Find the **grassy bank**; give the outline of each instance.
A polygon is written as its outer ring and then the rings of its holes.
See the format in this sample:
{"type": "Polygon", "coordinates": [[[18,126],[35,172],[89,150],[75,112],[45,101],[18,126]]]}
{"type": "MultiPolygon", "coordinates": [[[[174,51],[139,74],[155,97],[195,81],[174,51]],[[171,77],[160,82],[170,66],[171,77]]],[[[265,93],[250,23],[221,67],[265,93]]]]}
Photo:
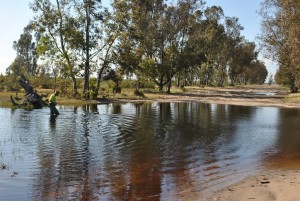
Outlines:
{"type": "MultiPolygon", "coordinates": [[[[261,93],[268,92],[272,92],[280,94],[280,98],[273,99],[271,95],[270,97],[264,95],[263,99],[268,102],[272,102],[283,105],[293,105],[300,106],[300,93],[292,94],[288,93],[288,89],[284,87],[277,85],[238,85],[240,86],[216,87],[186,87],[182,89],[174,87],[171,88],[171,95],[166,93],[160,93],[156,90],[142,89],[140,94],[135,93],[134,89],[123,88],[121,94],[115,94],[111,92],[107,92],[107,90],[105,94],[99,94],[96,100],[76,99],[68,96],[60,95],[57,100],[59,105],[72,105],[77,106],[89,104],[95,104],[111,102],[124,102],[145,100],[149,101],[154,100],[162,100],[166,101],[171,100],[177,100],[188,101],[192,99],[197,101],[202,102],[219,99],[218,103],[228,103],[232,101],[236,101],[245,102],[245,106],[251,102],[260,100],[246,99],[241,96],[238,96],[239,92],[241,94],[251,92],[256,92],[261,93]],[[217,93],[218,91],[227,92],[235,92],[233,93],[226,93],[226,98],[224,93],[217,93]]],[[[16,97],[16,92],[0,92],[0,107],[11,107],[13,106],[10,100],[10,96],[16,97]]],[[[39,94],[49,94],[48,97],[54,90],[38,89],[37,90],[39,94]]],[[[24,92],[19,92],[18,95],[19,98],[24,98],[24,92]]]]}
{"type": "MultiPolygon", "coordinates": [[[[98,95],[97,99],[93,100],[88,100],[81,98],[75,98],[67,96],[64,96],[62,93],[57,99],[58,104],[63,105],[72,105],[77,106],[96,103],[107,102],[112,102],[120,100],[120,101],[125,100],[129,100],[152,99],[157,99],[161,98],[165,96],[165,93],[157,93],[159,92],[154,90],[150,91],[143,92],[140,94],[135,94],[135,90],[133,89],[122,89],[122,93],[118,94],[115,94],[111,92],[104,95],[102,94],[98,95]]],[[[19,92],[16,94],[17,93],[12,91],[10,92],[0,92],[0,107],[7,107],[9,108],[13,106],[10,99],[11,95],[14,99],[16,97],[21,99],[25,97],[25,95],[24,91],[19,92]]],[[[39,95],[40,94],[48,94],[48,98],[52,92],[53,94],[53,90],[45,89],[37,89],[39,95]]],[[[171,92],[171,93],[176,94],[184,93],[182,92],[184,91],[178,88],[173,88],[171,92]]],[[[17,102],[20,103],[22,102],[17,102]]]]}

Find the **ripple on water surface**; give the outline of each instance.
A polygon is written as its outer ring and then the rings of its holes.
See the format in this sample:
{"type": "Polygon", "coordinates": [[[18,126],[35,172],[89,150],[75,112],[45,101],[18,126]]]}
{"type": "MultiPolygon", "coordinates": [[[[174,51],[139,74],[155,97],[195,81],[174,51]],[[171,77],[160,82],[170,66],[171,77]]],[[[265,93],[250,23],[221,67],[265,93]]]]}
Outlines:
{"type": "Polygon", "coordinates": [[[114,104],[78,107],[58,107],[61,113],[57,118],[50,117],[48,108],[32,111],[20,110],[0,109],[0,117],[4,120],[0,122],[0,163],[6,163],[8,168],[0,171],[0,199],[23,200],[55,200],[59,199],[104,200],[130,200],[143,199],[166,200],[197,200],[216,190],[253,173],[264,166],[265,162],[273,161],[275,156],[279,156],[283,153],[292,156],[299,148],[293,148],[299,140],[294,130],[300,130],[295,116],[299,111],[275,108],[249,107],[197,103],[145,103],[143,104],[114,104]],[[286,152],[287,144],[293,145],[286,152]],[[18,189],[18,195],[13,193],[18,189]]]}

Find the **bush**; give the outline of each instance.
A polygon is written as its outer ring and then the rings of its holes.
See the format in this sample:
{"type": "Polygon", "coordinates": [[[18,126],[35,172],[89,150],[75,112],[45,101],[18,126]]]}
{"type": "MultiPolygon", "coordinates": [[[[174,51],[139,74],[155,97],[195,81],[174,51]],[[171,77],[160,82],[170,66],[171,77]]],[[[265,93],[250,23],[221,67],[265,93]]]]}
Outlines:
{"type": "Polygon", "coordinates": [[[98,97],[96,97],[96,93],[92,90],[89,90],[87,91],[83,94],[81,94],[81,98],[87,98],[93,100],[94,100],[98,97]]]}
{"type": "Polygon", "coordinates": [[[144,93],[136,89],[134,92],[135,97],[136,96],[145,97],[144,93]]]}
{"type": "Polygon", "coordinates": [[[129,88],[133,89],[138,88],[149,88],[153,89],[155,88],[155,84],[153,82],[145,80],[137,81],[139,80],[122,80],[122,82],[120,84],[121,87],[124,88],[129,88]]]}
{"type": "Polygon", "coordinates": [[[29,81],[30,85],[34,88],[40,88],[49,89],[53,88],[54,80],[55,79],[53,79],[48,76],[32,76],[26,75],[26,77],[29,81]]]}
{"type": "Polygon", "coordinates": [[[1,81],[0,90],[3,91],[17,91],[21,90],[21,87],[19,83],[18,82],[17,77],[10,75],[12,76],[5,76],[1,77],[1,81]]]}

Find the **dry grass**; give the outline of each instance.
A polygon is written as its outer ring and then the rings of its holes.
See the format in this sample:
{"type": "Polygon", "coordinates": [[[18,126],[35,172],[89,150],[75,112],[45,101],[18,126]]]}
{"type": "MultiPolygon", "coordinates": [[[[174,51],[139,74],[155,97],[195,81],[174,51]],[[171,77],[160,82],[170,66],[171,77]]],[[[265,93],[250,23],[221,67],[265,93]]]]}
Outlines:
{"type": "MultiPolygon", "coordinates": [[[[146,90],[144,90],[148,92],[143,92],[144,96],[138,96],[134,94],[135,89],[122,89],[122,93],[120,94],[115,94],[111,92],[105,93],[107,94],[102,94],[98,95],[98,100],[92,100],[78,99],[71,97],[61,95],[57,98],[58,104],[63,105],[73,105],[77,106],[96,103],[99,103],[99,99],[104,98],[105,98],[112,101],[119,100],[128,100],[132,99],[136,100],[151,99],[156,99],[163,98],[165,97],[165,93],[160,93],[159,94],[157,90],[151,90],[153,91],[149,92],[146,90]]],[[[10,100],[10,96],[16,97],[16,93],[14,92],[0,92],[0,107],[12,107],[12,104],[10,100]]],[[[37,89],[37,90],[40,95],[43,94],[48,94],[48,98],[52,92],[53,94],[53,90],[49,89],[37,89]]],[[[171,93],[184,93],[181,89],[173,87],[171,91],[171,93]]],[[[25,95],[24,91],[22,91],[18,93],[17,97],[22,98],[24,98],[25,95]]]]}
{"type": "Polygon", "coordinates": [[[300,93],[292,93],[294,94],[289,94],[285,97],[285,101],[289,103],[300,103],[300,93]]]}
{"type": "MultiPolygon", "coordinates": [[[[125,102],[127,101],[160,100],[168,100],[168,94],[164,93],[159,93],[157,89],[141,90],[142,93],[138,96],[134,93],[135,89],[122,89],[122,94],[113,94],[112,92],[108,92],[99,95],[97,100],[93,100],[77,99],[70,97],[63,96],[59,96],[57,100],[59,105],[72,105],[77,106],[89,104],[95,104],[100,103],[103,101],[121,101],[125,102]]],[[[187,92],[191,92],[199,90],[204,91],[240,91],[238,92],[265,91],[282,92],[281,100],[277,100],[276,99],[277,103],[291,105],[300,105],[300,93],[293,94],[289,94],[287,89],[278,85],[250,85],[246,86],[242,85],[240,86],[235,86],[221,87],[185,87],[184,89],[173,87],[171,89],[171,94],[178,95],[178,99],[187,92]]],[[[16,97],[16,92],[0,92],[0,107],[12,107],[12,104],[10,100],[10,96],[16,97]]],[[[38,89],[38,94],[51,94],[54,90],[38,89]]],[[[17,97],[24,98],[24,92],[19,92],[17,97]]],[[[210,100],[210,97],[206,97],[207,100],[210,100]]],[[[275,101],[270,99],[269,101],[275,101]]],[[[242,99],[238,101],[243,101],[242,99]]],[[[171,97],[174,98],[174,96],[171,97]]]]}
{"type": "MultiPolygon", "coordinates": [[[[10,96],[12,95],[14,97],[17,95],[13,92],[1,92],[0,95],[0,107],[12,107],[12,104],[10,100],[10,96]]],[[[19,95],[19,97],[22,97],[22,95],[19,95]]]]}

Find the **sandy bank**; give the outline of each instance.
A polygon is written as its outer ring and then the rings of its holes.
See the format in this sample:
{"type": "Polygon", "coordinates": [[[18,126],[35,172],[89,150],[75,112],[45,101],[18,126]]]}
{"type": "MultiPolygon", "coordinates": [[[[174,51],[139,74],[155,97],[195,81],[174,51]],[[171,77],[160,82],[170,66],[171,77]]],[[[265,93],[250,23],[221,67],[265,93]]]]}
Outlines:
{"type": "Polygon", "coordinates": [[[202,87],[194,88],[187,88],[186,92],[178,94],[155,94],[157,95],[149,94],[145,93],[145,98],[133,99],[126,98],[116,99],[112,102],[154,102],[152,101],[161,102],[198,102],[216,104],[224,104],[245,106],[274,107],[296,108],[300,108],[300,99],[297,94],[289,94],[287,90],[277,85],[252,85],[245,87],[223,87],[225,88],[210,87],[200,88],[202,87]]]}
{"type": "Polygon", "coordinates": [[[300,170],[269,170],[260,173],[256,176],[250,177],[235,185],[229,186],[207,199],[209,201],[247,201],[251,200],[260,201],[270,201],[274,200],[283,201],[300,201],[300,170]]]}

